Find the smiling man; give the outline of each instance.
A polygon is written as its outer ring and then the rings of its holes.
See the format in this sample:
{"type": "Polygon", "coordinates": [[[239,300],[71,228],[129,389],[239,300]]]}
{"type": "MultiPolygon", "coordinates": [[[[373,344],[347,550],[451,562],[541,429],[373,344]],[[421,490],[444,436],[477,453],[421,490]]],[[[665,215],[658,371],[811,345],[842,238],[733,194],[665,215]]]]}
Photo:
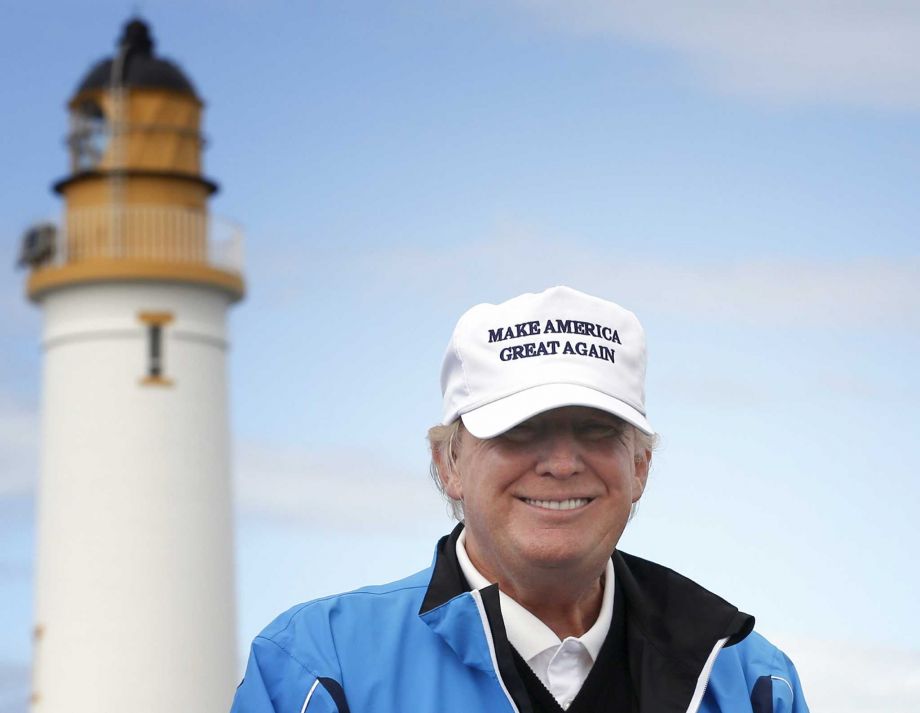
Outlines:
{"type": "Polygon", "coordinates": [[[468,713],[473,712],[568,713],[807,713],[795,668],[781,652],[753,631],[753,618],[674,571],[616,550],[618,542],[647,481],[655,434],[644,413],[645,335],[634,314],[612,303],[563,286],[521,296],[498,305],[479,304],[460,317],[442,363],[443,419],[429,431],[433,475],[461,524],[438,543],[432,567],[406,579],[300,605],[280,616],[254,641],[247,671],[233,705],[236,713],[468,713]]]}

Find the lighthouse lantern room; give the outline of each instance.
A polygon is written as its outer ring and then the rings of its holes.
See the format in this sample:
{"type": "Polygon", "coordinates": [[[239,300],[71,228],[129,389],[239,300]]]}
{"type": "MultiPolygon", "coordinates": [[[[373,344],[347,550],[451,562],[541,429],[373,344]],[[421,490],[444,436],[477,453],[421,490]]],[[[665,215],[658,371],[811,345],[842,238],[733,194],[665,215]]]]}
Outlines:
{"type": "Polygon", "coordinates": [[[27,295],[43,312],[42,422],[32,711],[36,713],[161,713],[165,711],[223,712],[229,707],[237,673],[226,359],[228,308],[244,296],[240,230],[209,215],[207,202],[218,186],[202,175],[201,99],[179,66],[156,55],[148,24],[135,18],[127,23],[114,55],[91,68],[68,103],[70,174],[53,186],[65,201],[61,222],[39,224],[25,234],[21,262],[28,267],[27,295]]]}

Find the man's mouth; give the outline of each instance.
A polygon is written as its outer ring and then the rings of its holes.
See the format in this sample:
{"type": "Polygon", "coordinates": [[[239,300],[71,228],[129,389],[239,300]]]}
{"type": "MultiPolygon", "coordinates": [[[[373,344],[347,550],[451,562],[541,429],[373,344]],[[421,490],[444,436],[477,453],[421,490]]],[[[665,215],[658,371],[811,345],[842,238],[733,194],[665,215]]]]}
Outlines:
{"type": "Polygon", "coordinates": [[[573,510],[584,506],[591,502],[591,498],[574,498],[562,500],[542,500],[527,498],[520,498],[529,505],[546,509],[555,510],[573,510]]]}

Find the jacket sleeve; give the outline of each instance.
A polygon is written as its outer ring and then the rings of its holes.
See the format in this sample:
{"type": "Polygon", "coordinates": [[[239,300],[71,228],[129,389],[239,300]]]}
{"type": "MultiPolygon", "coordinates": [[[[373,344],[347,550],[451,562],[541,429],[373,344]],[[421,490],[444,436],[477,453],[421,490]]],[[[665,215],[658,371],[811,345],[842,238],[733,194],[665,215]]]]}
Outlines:
{"type": "Polygon", "coordinates": [[[244,678],[237,689],[230,713],[339,713],[338,709],[326,690],[315,675],[272,640],[258,636],[253,642],[244,678]]]}
{"type": "Polygon", "coordinates": [[[798,674],[791,660],[780,651],[780,672],[773,679],[774,713],[809,713],[798,674]]]}
{"type": "Polygon", "coordinates": [[[756,679],[751,694],[751,708],[754,713],[809,713],[797,672],[793,664],[782,652],[777,649],[775,663],[771,668],[771,673],[763,675],[756,679]]]}

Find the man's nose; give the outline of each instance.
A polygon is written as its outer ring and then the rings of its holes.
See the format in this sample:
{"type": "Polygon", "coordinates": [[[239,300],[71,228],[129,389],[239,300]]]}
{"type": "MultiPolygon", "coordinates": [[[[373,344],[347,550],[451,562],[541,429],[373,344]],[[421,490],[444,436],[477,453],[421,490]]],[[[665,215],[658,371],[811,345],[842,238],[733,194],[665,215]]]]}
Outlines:
{"type": "Polygon", "coordinates": [[[558,478],[568,478],[582,471],[583,465],[580,449],[577,440],[572,433],[558,432],[547,436],[541,445],[537,468],[538,475],[547,475],[558,478]]]}

